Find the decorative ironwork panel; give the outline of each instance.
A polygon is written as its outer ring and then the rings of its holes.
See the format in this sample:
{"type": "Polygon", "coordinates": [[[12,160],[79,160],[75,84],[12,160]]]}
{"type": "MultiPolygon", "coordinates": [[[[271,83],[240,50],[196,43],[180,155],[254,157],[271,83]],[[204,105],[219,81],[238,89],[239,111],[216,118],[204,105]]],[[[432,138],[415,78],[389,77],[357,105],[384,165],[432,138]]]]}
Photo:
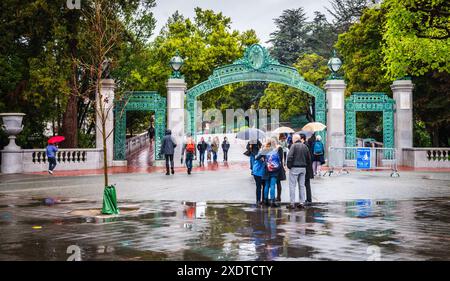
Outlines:
{"type": "MultiPolygon", "coordinates": [[[[356,146],[356,112],[379,111],[383,111],[383,139],[384,147],[389,148],[394,148],[394,122],[395,100],[389,97],[385,93],[379,92],[356,92],[346,99],[345,106],[345,129],[346,135],[345,140],[347,148],[356,146]]],[[[387,158],[392,158],[391,151],[386,151],[384,156],[387,158]]],[[[347,157],[353,159],[354,155],[347,155],[347,157]]]]}
{"type": "MultiPolygon", "coordinates": [[[[268,50],[258,44],[254,44],[246,49],[243,58],[238,59],[232,64],[217,68],[214,70],[212,75],[205,81],[193,87],[187,91],[187,108],[190,114],[190,125],[191,133],[195,136],[195,114],[197,111],[196,99],[203,94],[213,89],[237,82],[246,82],[261,81],[279,83],[301,90],[315,97],[315,120],[326,124],[326,109],[325,92],[320,88],[304,80],[295,68],[281,64],[269,55],[268,50]]],[[[325,142],[326,131],[324,131],[319,133],[325,142]]]]}
{"type": "Polygon", "coordinates": [[[166,98],[161,96],[156,91],[137,91],[133,92],[126,92],[121,100],[116,101],[114,113],[115,118],[114,139],[114,160],[126,160],[126,111],[153,111],[155,114],[155,138],[154,159],[161,160],[160,149],[162,140],[166,126],[166,98]]]}

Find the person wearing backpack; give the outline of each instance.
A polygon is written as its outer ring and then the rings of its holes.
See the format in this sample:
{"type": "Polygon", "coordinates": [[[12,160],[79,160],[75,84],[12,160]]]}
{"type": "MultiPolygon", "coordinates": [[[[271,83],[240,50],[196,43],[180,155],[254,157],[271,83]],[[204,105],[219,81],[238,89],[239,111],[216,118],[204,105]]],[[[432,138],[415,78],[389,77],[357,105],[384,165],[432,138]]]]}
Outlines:
{"type": "Polygon", "coordinates": [[[324,158],[324,146],[322,142],[321,141],[321,136],[317,134],[316,139],[316,140],[313,145],[313,156],[312,163],[314,176],[315,176],[319,173],[320,176],[321,165],[325,163],[324,158]]]}
{"type": "Polygon", "coordinates": [[[270,141],[265,144],[264,148],[255,158],[256,161],[262,159],[265,163],[266,168],[266,172],[263,178],[265,180],[264,197],[264,202],[266,206],[279,207],[279,204],[276,203],[275,196],[275,188],[277,181],[281,165],[281,160],[279,157],[278,150],[272,147],[272,142],[270,141]]]}
{"type": "Polygon", "coordinates": [[[189,134],[188,137],[186,140],[185,147],[183,148],[183,152],[184,150],[186,154],[186,162],[187,172],[190,176],[192,169],[192,164],[196,151],[196,147],[195,142],[191,136],[189,134]]]}

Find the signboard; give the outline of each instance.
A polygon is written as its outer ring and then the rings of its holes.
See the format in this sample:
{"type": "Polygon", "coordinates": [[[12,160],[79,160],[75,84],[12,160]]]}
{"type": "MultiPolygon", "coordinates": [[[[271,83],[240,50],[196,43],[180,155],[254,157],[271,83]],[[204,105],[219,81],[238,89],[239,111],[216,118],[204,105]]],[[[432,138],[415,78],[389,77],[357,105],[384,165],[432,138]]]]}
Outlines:
{"type": "Polygon", "coordinates": [[[371,167],[370,158],[371,160],[371,152],[370,148],[357,148],[357,153],[356,157],[357,165],[357,169],[370,169],[371,167]]]}

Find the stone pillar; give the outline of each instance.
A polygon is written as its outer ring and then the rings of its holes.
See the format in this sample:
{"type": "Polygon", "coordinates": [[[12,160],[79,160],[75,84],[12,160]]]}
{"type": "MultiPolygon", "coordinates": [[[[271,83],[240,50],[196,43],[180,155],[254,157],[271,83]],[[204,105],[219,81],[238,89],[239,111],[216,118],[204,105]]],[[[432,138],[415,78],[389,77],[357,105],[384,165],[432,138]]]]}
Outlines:
{"type": "Polygon", "coordinates": [[[411,80],[395,80],[391,86],[393,97],[396,103],[396,110],[394,116],[394,135],[395,147],[397,150],[397,158],[398,164],[402,165],[402,148],[413,148],[413,91],[414,85],[411,80]]]}
{"type": "Polygon", "coordinates": [[[346,84],[344,80],[328,80],[324,87],[326,89],[327,109],[327,137],[326,148],[328,153],[329,146],[340,147],[345,147],[345,138],[342,136],[345,136],[345,94],[346,84]]]}
{"type": "Polygon", "coordinates": [[[100,95],[97,93],[96,100],[97,111],[96,118],[96,148],[103,149],[103,139],[101,127],[102,121],[101,123],[100,105],[99,98],[102,98],[103,111],[107,114],[107,117],[105,125],[106,129],[106,135],[110,134],[106,141],[107,153],[107,160],[108,166],[113,166],[113,156],[114,136],[113,132],[114,126],[114,111],[113,113],[115,83],[113,79],[102,79],[100,83],[101,83],[100,95]]]}
{"type": "Polygon", "coordinates": [[[177,146],[175,150],[174,159],[175,166],[181,166],[180,160],[183,138],[185,135],[184,128],[185,130],[185,116],[184,112],[185,102],[185,94],[187,87],[184,79],[170,78],[167,82],[166,86],[167,88],[167,129],[170,129],[172,131],[172,135],[176,142],[177,146]]]}

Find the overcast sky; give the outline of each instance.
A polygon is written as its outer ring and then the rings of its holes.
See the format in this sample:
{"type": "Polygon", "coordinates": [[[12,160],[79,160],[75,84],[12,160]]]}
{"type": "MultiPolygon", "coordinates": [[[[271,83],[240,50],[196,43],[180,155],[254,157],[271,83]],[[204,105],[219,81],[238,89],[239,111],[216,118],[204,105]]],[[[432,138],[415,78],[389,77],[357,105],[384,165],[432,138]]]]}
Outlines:
{"type": "Polygon", "coordinates": [[[158,34],[161,29],[165,24],[170,16],[177,10],[186,17],[194,18],[194,8],[197,7],[211,9],[217,12],[221,12],[226,16],[230,17],[232,21],[232,28],[241,31],[251,29],[255,30],[258,37],[264,45],[269,38],[269,34],[275,30],[274,19],[280,16],[283,10],[303,7],[309,18],[312,19],[314,11],[319,11],[324,13],[329,17],[326,11],[325,6],[329,7],[329,0],[156,0],[157,5],[154,9],[154,14],[157,21],[155,33],[158,34]]]}

